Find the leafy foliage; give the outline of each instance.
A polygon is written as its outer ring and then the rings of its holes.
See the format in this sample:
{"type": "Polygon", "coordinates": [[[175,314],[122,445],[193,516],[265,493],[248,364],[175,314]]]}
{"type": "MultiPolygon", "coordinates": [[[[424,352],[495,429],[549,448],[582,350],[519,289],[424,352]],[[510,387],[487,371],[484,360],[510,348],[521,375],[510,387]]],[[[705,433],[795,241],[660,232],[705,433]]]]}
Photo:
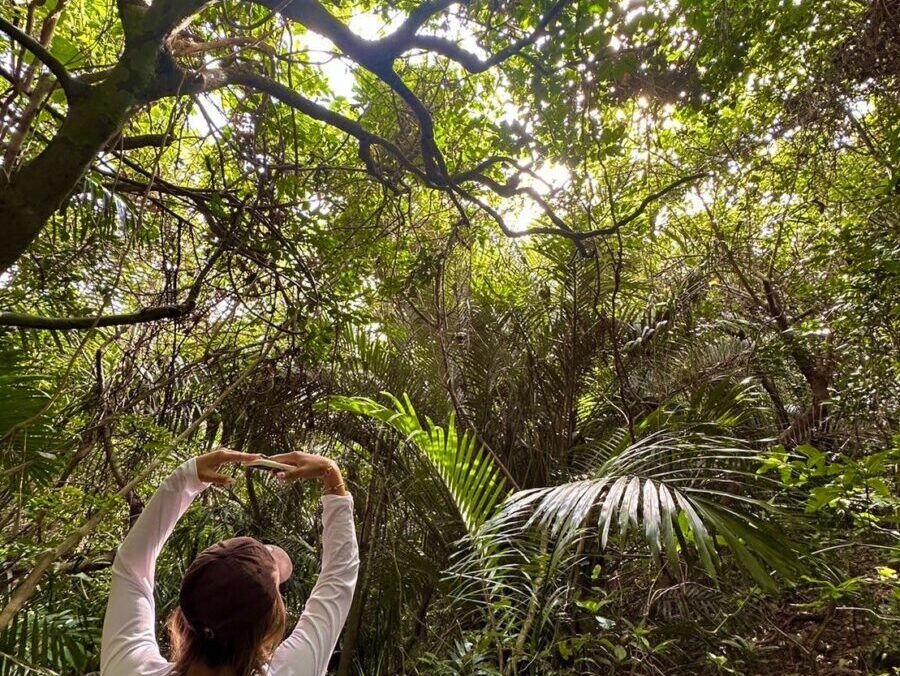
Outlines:
{"type": "MultiPolygon", "coordinates": [[[[0,636],[2,673],[91,673],[99,668],[97,648],[113,553],[154,489],[178,460],[220,445],[266,453],[309,447],[336,457],[354,497],[363,567],[335,669],[337,674],[889,673],[898,660],[895,636],[900,613],[898,467],[900,352],[898,197],[900,37],[897,2],[833,0],[768,3],[740,0],[383,2],[153,2],[153,12],[200,10],[137,42],[147,16],[137,2],[56,0],[0,3],[0,605],[6,606],[38,560],[99,510],[111,512],[75,546],[56,557],[0,636]],[[113,495],[184,434],[172,458],[121,500],[113,495]]],[[[156,582],[160,623],[175,604],[182,572],[199,550],[219,538],[242,533],[284,545],[296,563],[285,604],[296,617],[315,579],[320,541],[316,489],[248,473],[229,491],[207,490],[180,523],[160,561],[156,582]]]]}
{"type": "Polygon", "coordinates": [[[469,534],[475,535],[486,520],[492,516],[507,491],[503,477],[485,448],[468,431],[459,436],[455,427],[455,420],[452,414],[446,428],[435,425],[427,416],[423,426],[407,395],[401,400],[386,393],[393,406],[389,408],[367,398],[333,397],[327,403],[332,410],[349,412],[375,419],[402,435],[404,441],[417,449],[432,465],[446,486],[469,534]]]}
{"type": "Polygon", "coordinates": [[[47,480],[58,465],[57,453],[63,443],[53,425],[53,419],[48,410],[50,406],[49,396],[44,389],[47,380],[46,376],[34,372],[25,362],[25,357],[20,351],[8,349],[0,352],[0,445],[6,449],[0,457],[0,467],[5,475],[12,479],[21,478],[29,482],[47,480]]]}
{"type": "Polygon", "coordinates": [[[97,649],[96,636],[86,628],[94,618],[83,618],[75,616],[68,611],[49,613],[27,611],[18,615],[15,621],[0,636],[0,673],[8,674],[25,673],[44,674],[60,672],[69,673],[84,673],[92,660],[92,652],[97,649]]]}
{"type": "Polygon", "coordinates": [[[750,510],[769,512],[773,507],[763,499],[752,495],[759,490],[744,467],[751,465],[755,455],[751,450],[735,447],[735,440],[694,434],[677,437],[659,432],[640,439],[602,464],[596,471],[595,478],[577,480],[557,487],[532,489],[513,496],[503,508],[509,516],[530,511],[528,525],[549,529],[551,536],[570,539],[585,526],[596,531],[605,549],[611,530],[623,538],[631,532],[643,540],[657,563],[665,556],[672,571],[679,571],[678,552],[690,542],[703,567],[710,576],[715,577],[719,542],[726,544],[740,566],[765,588],[774,589],[774,583],[766,568],[773,569],[789,579],[795,576],[798,564],[796,555],[780,537],[780,527],[755,516],[750,510]]]}

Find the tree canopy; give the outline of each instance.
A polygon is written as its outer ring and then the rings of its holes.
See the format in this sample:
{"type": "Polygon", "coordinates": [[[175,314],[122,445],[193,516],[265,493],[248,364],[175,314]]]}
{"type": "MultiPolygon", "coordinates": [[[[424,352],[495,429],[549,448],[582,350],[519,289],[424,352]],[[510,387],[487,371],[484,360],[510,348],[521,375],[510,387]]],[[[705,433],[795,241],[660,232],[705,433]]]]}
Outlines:
{"type": "MultiPolygon", "coordinates": [[[[161,479],[185,458],[221,445],[264,454],[311,447],[338,459],[355,499],[362,565],[353,608],[332,666],[338,674],[886,673],[900,665],[896,644],[900,607],[897,464],[900,459],[900,3],[886,0],[539,0],[413,0],[391,3],[368,0],[12,0],[0,7],[0,564],[0,674],[96,672],[100,627],[114,550],[161,479]]],[[[319,541],[314,488],[286,488],[249,471],[230,489],[213,489],[182,520],[159,564],[157,612],[161,623],[174,606],[183,569],[205,545],[237,533],[279,543],[295,560],[287,607],[296,615],[315,579],[319,541]]]]}

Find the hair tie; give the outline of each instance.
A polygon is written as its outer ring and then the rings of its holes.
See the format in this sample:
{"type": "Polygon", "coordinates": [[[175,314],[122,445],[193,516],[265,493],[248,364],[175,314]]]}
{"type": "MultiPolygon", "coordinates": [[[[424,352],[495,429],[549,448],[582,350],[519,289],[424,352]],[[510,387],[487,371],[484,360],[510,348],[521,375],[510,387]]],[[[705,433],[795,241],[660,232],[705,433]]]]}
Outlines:
{"type": "Polygon", "coordinates": [[[202,631],[204,637],[210,640],[214,640],[215,638],[215,634],[213,630],[209,627],[204,627],[202,631]]]}

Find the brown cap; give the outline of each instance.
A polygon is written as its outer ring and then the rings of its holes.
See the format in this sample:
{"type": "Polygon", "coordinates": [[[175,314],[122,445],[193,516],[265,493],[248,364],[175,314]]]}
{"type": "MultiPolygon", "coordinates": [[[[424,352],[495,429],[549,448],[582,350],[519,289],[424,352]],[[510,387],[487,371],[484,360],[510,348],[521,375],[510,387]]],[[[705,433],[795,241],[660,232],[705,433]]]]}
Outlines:
{"type": "Polygon", "coordinates": [[[283,549],[270,545],[264,545],[251,537],[238,537],[219,542],[200,553],[190,565],[182,581],[180,593],[180,607],[187,621],[195,631],[209,639],[226,642],[253,628],[268,617],[279,596],[278,586],[291,575],[291,561],[283,549]]]}

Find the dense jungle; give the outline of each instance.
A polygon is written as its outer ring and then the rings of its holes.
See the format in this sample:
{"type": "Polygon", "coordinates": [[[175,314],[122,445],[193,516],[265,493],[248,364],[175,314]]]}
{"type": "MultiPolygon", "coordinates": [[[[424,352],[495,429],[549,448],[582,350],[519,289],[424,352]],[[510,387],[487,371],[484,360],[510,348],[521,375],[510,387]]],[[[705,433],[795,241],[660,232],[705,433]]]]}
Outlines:
{"type": "MultiPolygon", "coordinates": [[[[316,452],[337,460],[353,498],[361,565],[355,594],[329,673],[348,675],[681,674],[897,674],[900,663],[900,1],[880,0],[3,0],[0,17],[0,674],[98,674],[100,635],[115,551],[161,481],[183,460],[222,446],[251,453],[316,452]]],[[[321,543],[319,488],[238,468],[233,485],[206,490],[179,523],[156,565],[156,602],[160,643],[186,567],[205,546],[236,533],[281,545],[295,562],[284,599],[295,620],[318,574],[321,543]]]]}

